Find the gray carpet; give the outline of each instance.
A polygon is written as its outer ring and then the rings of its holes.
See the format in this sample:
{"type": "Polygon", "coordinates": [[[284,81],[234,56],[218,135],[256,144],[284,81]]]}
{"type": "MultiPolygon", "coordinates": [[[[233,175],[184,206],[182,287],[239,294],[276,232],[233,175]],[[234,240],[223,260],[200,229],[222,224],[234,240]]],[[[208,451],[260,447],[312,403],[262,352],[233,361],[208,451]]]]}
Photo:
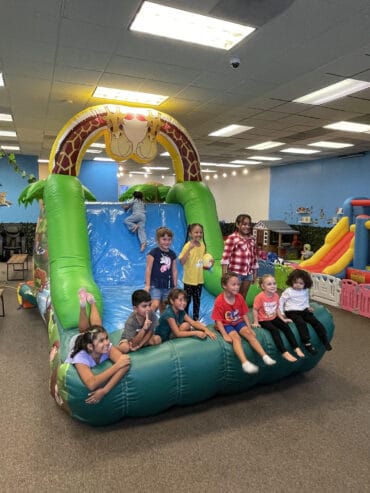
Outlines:
{"type": "MultiPolygon", "coordinates": [[[[369,492],[370,358],[370,320],[331,307],[336,326],[333,348],[311,372],[298,375],[277,384],[256,388],[242,395],[217,397],[196,406],[172,409],[158,416],[144,419],[128,419],[110,427],[94,428],[76,421],[59,409],[48,393],[48,341],[47,330],[36,309],[17,309],[16,282],[9,282],[5,292],[6,318],[0,318],[0,419],[1,444],[0,492],[106,492],[110,491],[137,492],[298,492],[369,492]]],[[[0,265],[0,285],[5,283],[4,265],[0,265]]]]}

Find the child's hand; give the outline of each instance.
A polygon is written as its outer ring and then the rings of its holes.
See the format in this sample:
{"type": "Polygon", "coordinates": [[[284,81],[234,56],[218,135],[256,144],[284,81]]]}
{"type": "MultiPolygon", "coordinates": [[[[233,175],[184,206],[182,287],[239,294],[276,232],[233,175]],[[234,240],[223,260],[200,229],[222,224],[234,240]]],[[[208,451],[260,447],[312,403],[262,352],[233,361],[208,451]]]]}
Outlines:
{"type": "Polygon", "coordinates": [[[130,366],[130,357],[126,354],[122,354],[119,358],[115,364],[119,369],[124,368],[128,366],[130,366]]]}
{"type": "Polygon", "coordinates": [[[90,404],[96,404],[100,402],[101,400],[105,395],[106,394],[103,388],[99,388],[94,391],[89,393],[88,396],[88,397],[85,401],[85,403],[90,404]]]}
{"type": "Polygon", "coordinates": [[[310,308],[309,306],[307,310],[312,313],[314,312],[314,310],[310,305],[310,308]]]}
{"type": "Polygon", "coordinates": [[[207,336],[213,340],[216,340],[217,339],[217,335],[213,332],[211,331],[207,328],[204,332],[207,336]]]}
{"type": "Polygon", "coordinates": [[[258,322],[254,322],[251,324],[252,328],[256,328],[260,327],[259,323],[258,322]]]}
{"type": "Polygon", "coordinates": [[[205,339],[207,336],[207,334],[203,331],[198,330],[194,331],[195,336],[201,339],[205,339]]]}
{"type": "Polygon", "coordinates": [[[152,323],[153,322],[149,319],[149,315],[147,312],[146,315],[145,321],[142,328],[146,331],[148,331],[152,323]]]}
{"type": "Polygon", "coordinates": [[[292,323],[293,321],[291,319],[284,317],[282,317],[283,322],[288,323],[292,323]]]}

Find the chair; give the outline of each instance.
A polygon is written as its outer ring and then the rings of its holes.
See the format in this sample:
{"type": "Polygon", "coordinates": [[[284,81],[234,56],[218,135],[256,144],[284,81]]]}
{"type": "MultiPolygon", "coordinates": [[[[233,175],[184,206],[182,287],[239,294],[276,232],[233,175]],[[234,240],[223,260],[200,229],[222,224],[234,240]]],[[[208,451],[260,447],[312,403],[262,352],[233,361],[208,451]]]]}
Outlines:
{"type": "Polygon", "coordinates": [[[0,244],[0,248],[1,254],[3,261],[6,261],[14,254],[26,253],[26,239],[24,234],[21,229],[20,225],[14,224],[5,224],[1,233],[0,244]]]}

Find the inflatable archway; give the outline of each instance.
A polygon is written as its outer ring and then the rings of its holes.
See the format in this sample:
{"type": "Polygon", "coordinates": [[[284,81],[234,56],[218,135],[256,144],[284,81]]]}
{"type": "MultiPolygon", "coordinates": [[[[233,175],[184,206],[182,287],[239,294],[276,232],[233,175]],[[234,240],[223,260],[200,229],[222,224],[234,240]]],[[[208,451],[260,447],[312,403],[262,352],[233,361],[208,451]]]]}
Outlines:
{"type": "MultiPolygon", "coordinates": [[[[217,264],[212,271],[205,271],[205,287],[216,296],[220,290],[220,260],[223,244],[214,199],[208,188],[202,183],[198,154],[186,130],[170,116],[152,110],[129,108],[119,105],[104,105],[85,110],[70,120],[59,133],[51,151],[49,168],[51,173],[45,181],[30,185],[19,198],[25,204],[36,198],[42,199],[43,205],[36,231],[35,258],[35,285],[39,290],[38,302],[41,313],[48,325],[50,344],[51,392],[57,403],[76,418],[97,425],[112,423],[126,416],[144,416],[154,414],[174,405],[183,405],[199,402],[214,395],[241,392],[258,383],[269,383],[299,371],[307,371],[316,365],[325,352],[322,346],[315,357],[308,357],[293,365],[279,356],[269,334],[259,330],[258,337],[265,348],[279,363],[272,368],[262,367],[258,375],[247,375],[241,371],[240,365],[231,347],[219,336],[216,341],[171,340],[155,348],[145,348],[131,355],[132,366],[123,380],[96,406],[86,404],[87,389],[82,383],[73,365],[64,363],[71,337],[77,332],[79,308],[77,292],[82,285],[94,294],[102,311],[102,293],[93,276],[85,202],[90,197],[77,178],[84,152],[93,141],[104,135],[108,152],[117,161],[132,159],[138,162],[148,162],[156,156],[158,143],[168,150],[173,160],[177,180],[165,199],[169,204],[181,204],[187,223],[198,222],[203,224],[208,251],[213,254],[217,264]]],[[[316,315],[326,325],[330,339],[333,332],[332,318],[326,309],[318,307],[316,315]]],[[[244,345],[247,356],[253,361],[256,357],[249,345],[244,345]]],[[[320,347],[316,335],[312,334],[313,342],[320,347]]],[[[107,362],[96,370],[101,371],[111,363],[107,362]]],[[[113,342],[117,342],[117,334],[110,334],[113,342]]]]}

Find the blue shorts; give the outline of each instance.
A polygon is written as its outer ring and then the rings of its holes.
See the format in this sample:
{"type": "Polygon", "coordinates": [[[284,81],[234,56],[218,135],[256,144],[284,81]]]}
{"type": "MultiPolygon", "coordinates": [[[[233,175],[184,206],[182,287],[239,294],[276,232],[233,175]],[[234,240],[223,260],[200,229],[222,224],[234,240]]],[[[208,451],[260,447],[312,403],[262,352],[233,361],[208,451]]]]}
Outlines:
{"type": "Polygon", "coordinates": [[[150,288],[149,292],[152,299],[153,300],[159,300],[163,302],[167,300],[169,292],[170,292],[172,288],[162,288],[150,287],[150,288]]]}
{"type": "Polygon", "coordinates": [[[244,275],[238,274],[237,273],[238,278],[242,284],[243,281],[253,281],[253,276],[254,278],[253,274],[244,275]]]}
{"type": "Polygon", "coordinates": [[[235,331],[239,333],[242,328],[246,327],[246,324],[243,320],[236,325],[224,325],[224,328],[227,333],[228,334],[233,331],[235,331]]]}

